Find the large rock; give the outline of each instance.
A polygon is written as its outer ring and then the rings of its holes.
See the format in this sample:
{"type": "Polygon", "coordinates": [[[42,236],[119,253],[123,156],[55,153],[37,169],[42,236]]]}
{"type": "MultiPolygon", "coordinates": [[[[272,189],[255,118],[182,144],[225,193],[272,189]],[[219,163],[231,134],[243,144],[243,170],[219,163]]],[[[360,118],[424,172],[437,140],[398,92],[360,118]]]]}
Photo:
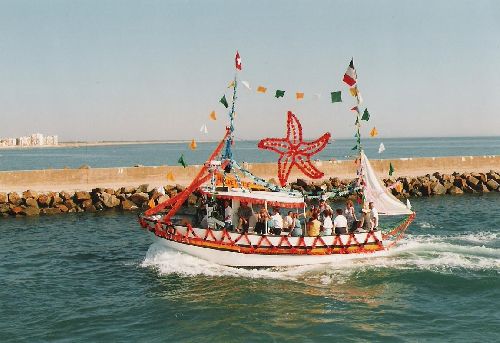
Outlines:
{"type": "MultiPolygon", "coordinates": [[[[34,207],[32,206],[28,206],[23,210],[23,214],[25,214],[27,216],[35,216],[40,214],[40,208],[39,210],[38,206],[34,207]]],[[[36,203],[36,200],[35,201],[36,203]]]]}
{"type": "Polygon", "coordinates": [[[44,208],[40,211],[44,214],[49,215],[61,213],[61,210],[58,208],[44,208]]]}
{"type": "Polygon", "coordinates": [[[40,194],[37,199],[39,206],[40,207],[44,208],[49,207],[50,203],[51,203],[51,199],[50,195],[46,194],[40,194]]]}
{"type": "Polygon", "coordinates": [[[8,213],[10,211],[10,207],[9,204],[5,203],[1,203],[3,204],[0,204],[0,213],[8,213]]]}
{"type": "Polygon", "coordinates": [[[4,203],[8,202],[8,197],[6,193],[0,193],[0,204],[4,204],[4,203]]]}
{"type": "Polygon", "coordinates": [[[91,198],[91,196],[89,192],[81,191],[79,191],[75,193],[75,198],[79,201],[81,202],[86,200],[90,200],[91,198]]]}
{"type": "Polygon", "coordinates": [[[446,194],[446,189],[441,183],[437,182],[432,186],[432,193],[436,195],[441,195],[446,194]]]}
{"type": "Polygon", "coordinates": [[[107,208],[112,208],[116,207],[120,205],[120,200],[114,195],[106,192],[101,194],[101,197],[103,205],[107,208]]]}
{"type": "Polygon", "coordinates": [[[39,207],[38,204],[37,200],[33,198],[29,198],[25,199],[25,201],[27,207],[31,207],[38,208],[39,207]]]}
{"type": "Polygon", "coordinates": [[[492,179],[491,179],[487,181],[486,184],[487,185],[489,189],[494,191],[499,189],[500,184],[494,180],[492,179]]]}
{"type": "Polygon", "coordinates": [[[449,194],[455,195],[459,195],[464,193],[464,191],[458,187],[456,186],[452,186],[448,191],[449,194]]]}
{"type": "Polygon", "coordinates": [[[80,206],[82,206],[80,207],[86,211],[90,211],[92,207],[94,207],[92,200],[88,199],[82,202],[80,206]]]}
{"type": "Polygon", "coordinates": [[[74,192],[63,191],[59,193],[59,196],[64,200],[69,200],[73,198],[74,194],[74,192]]]}
{"type": "Polygon", "coordinates": [[[62,204],[58,204],[56,207],[61,211],[59,212],[65,213],[69,211],[69,209],[66,205],[62,204]]]}
{"type": "Polygon", "coordinates": [[[72,199],[69,199],[65,200],[63,204],[68,208],[68,211],[70,211],[74,209],[75,211],[77,207],[77,206],[73,200],[72,199]]]}
{"type": "Polygon", "coordinates": [[[22,193],[22,196],[24,199],[31,198],[37,199],[38,195],[38,193],[32,190],[27,190],[22,193]]]}
{"type": "Polygon", "coordinates": [[[138,208],[135,203],[129,200],[126,200],[122,201],[120,206],[122,210],[137,210],[138,208]]]}
{"type": "Polygon", "coordinates": [[[475,187],[479,184],[480,180],[477,178],[471,175],[467,178],[467,179],[468,184],[473,188],[477,188],[475,187]]]}
{"type": "Polygon", "coordinates": [[[148,191],[149,185],[147,184],[142,184],[138,186],[136,192],[143,193],[148,193],[148,191]]]}
{"type": "Polygon", "coordinates": [[[10,204],[17,206],[21,204],[22,200],[18,193],[16,192],[12,192],[8,194],[8,199],[10,204]]]}
{"type": "Polygon", "coordinates": [[[149,201],[149,196],[147,193],[139,192],[137,193],[135,193],[130,196],[129,199],[130,200],[136,204],[138,206],[143,206],[141,205],[149,201]]]}
{"type": "Polygon", "coordinates": [[[121,189],[121,193],[125,194],[134,193],[136,192],[136,188],[134,187],[122,187],[121,189]]]}

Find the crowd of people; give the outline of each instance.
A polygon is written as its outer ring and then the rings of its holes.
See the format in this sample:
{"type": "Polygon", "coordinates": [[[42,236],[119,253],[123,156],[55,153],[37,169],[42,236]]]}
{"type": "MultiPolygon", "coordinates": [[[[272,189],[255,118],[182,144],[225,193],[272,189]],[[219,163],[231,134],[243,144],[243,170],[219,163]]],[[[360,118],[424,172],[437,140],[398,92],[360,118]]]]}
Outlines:
{"type": "MultiPolygon", "coordinates": [[[[345,234],[353,232],[364,232],[377,230],[379,222],[378,212],[373,203],[371,202],[362,207],[358,218],[352,200],[347,200],[344,209],[338,207],[334,212],[325,200],[321,200],[319,205],[308,208],[306,212],[299,213],[295,211],[290,211],[283,217],[280,212],[280,208],[275,208],[269,213],[267,209],[263,207],[259,209],[255,216],[254,232],[258,234],[286,235],[291,236],[326,236],[336,234],[345,234]]],[[[237,218],[237,225],[233,228],[233,212],[231,207],[229,201],[224,201],[224,227],[228,230],[233,230],[241,233],[249,231],[251,218],[254,215],[251,207],[245,202],[241,202],[236,214],[237,218]]]]}

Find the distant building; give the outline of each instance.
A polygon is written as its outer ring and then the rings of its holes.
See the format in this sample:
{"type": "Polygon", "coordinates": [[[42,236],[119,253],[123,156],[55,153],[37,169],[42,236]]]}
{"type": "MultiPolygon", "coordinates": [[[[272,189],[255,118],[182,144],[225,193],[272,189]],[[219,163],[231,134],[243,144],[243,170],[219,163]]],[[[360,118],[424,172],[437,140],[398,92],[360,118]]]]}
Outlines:
{"type": "Polygon", "coordinates": [[[58,145],[58,135],[51,135],[44,137],[44,135],[40,133],[35,133],[28,136],[23,136],[16,138],[0,138],[0,147],[15,146],[54,146],[58,145]]]}
{"type": "Polygon", "coordinates": [[[21,146],[31,146],[31,137],[27,136],[21,136],[16,139],[16,145],[21,146]]]}

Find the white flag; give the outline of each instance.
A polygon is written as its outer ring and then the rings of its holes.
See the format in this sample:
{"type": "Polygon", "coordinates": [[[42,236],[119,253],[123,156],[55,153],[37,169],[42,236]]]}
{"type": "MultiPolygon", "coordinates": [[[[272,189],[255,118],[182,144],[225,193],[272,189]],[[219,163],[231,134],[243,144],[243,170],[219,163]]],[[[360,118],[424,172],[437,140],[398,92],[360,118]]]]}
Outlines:
{"type": "Polygon", "coordinates": [[[407,199],[406,206],[408,209],[411,209],[411,205],[409,199],[407,199]]]}
{"type": "Polygon", "coordinates": [[[241,82],[247,89],[251,90],[251,89],[250,85],[248,81],[241,81],[241,82]]]}
{"type": "Polygon", "coordinates": [[[358,90],[356,98],[357,98],[357,102],[359,106],[361,103],[363,103],[363,99],[360,92],[358,91],[360,90],[358,90]]]}
{"type": "Polygon", "coordinates": [[[378,151],[379,154],[383,152],[384,150],[385,152],[385,147],[383,143],[380,143],[380,145],[378,151]]]}
{"type": "Polygon", "coordinates": [[[202,132],[206,134],[208,133],[208,130],[206,125],[204,124],[203,124],[200,129],[200,132],[202,132]]]}

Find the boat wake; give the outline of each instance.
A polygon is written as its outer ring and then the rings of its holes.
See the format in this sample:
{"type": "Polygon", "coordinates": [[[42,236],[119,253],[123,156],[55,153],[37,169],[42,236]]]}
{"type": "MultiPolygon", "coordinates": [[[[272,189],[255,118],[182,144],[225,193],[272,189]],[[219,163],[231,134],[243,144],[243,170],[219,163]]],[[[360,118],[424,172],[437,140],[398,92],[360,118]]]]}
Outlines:
{"type": "Polygon", "coordinates": [[[311,274],[331,274],[348,276],[354,273],[384,269],[403,270],[422,270],[447,274],[459,272],[471,273],[485,271],[494,272],[500,270],[500,250],[499,233],[491,232],[479,232],[445,236],[423,235],[409,235],[399,242],[397,246],[388,251],[365,255],[352,254],[348,255],[337,255],[332,263],[324,265],[257,269],[245,269],[218,265],[168,248],[158,243],[152,243],[141,266],[155,268],[160,275],[176,274],[183,276],[196,276],[200,275],[214,277],[223,276],[257,278],[267,278],[289,280],[300,280],[311,274]]]}

